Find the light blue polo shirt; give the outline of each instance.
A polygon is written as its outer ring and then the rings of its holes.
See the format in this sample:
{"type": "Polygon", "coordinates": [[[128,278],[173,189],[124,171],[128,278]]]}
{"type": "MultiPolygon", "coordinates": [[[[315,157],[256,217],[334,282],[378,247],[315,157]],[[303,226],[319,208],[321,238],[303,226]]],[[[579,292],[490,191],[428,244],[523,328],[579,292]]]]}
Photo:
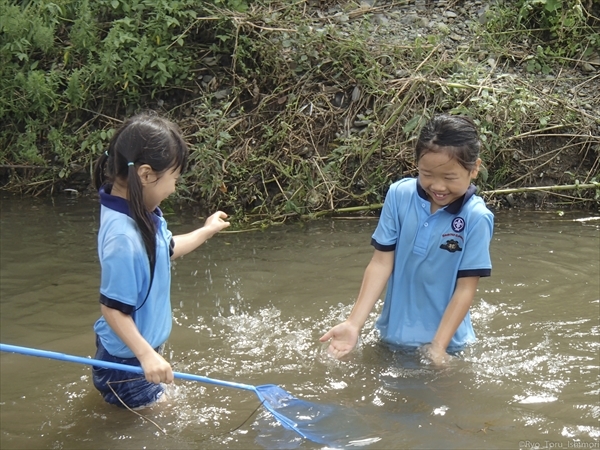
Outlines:
{"type": "MultiPolygon", "coordinates": [[[[416,178],[401,180],[391,185],[385,200],[378,225],[372,237],[372,244],[378,251],[395,251],[393,271],[388,281],[384,305],[376,326],[383,341],[394,345],[415,347],[432,341],[455,289],[458,277],[478,276],[483,277],[491,275],[491,263],[489,248],[493,231],[493,215],[480,197],[474,195],[476,188],[472,184],[464,197],[431,214],[430,210],[431,204],[416,178]]],[[[449,344],[448,351],[455,351],[474,341],[475,336],[468,312],[449,344]]]]}
{"type": "MultiPolygon", "coordinates": [[[[134,220],[129,215],[128,203],[125,199],[111,195],[103,188],[100,192],[101,211],[98,238],[98,251],[101,267],[100,302],[132,316],[139,331],[154,349],[165,343],[170,334],[172,326],[172,315],[170,299],[172,235],[159,209],[155,210],[152,216],[157,226],[156,247],[156,263],[150,291],[150,265],[141,235],[134,220]]],[[[114,332],[102,316],[94,325],[94,329],[104,347],[111,355],[122,358],[131,358],[135,355],[114,332]]]]}

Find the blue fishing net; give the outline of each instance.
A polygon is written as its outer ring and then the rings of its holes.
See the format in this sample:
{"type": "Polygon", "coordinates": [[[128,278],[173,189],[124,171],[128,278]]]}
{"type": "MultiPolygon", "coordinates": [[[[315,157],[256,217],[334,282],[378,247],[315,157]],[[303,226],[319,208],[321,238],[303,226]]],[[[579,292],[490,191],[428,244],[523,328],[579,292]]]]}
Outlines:
{"type": "MultiPolygon", "coordinates": [[[[371,433],[372,429],[356,409],[328,404],[320,404],[298,399],[276,385],[257,386],[257,393],[265,408],[287,429],[293,431],[303,437],[317,443],[326,445],[333,448],[341,448],[346,447],[354,442],[376,439],[371,433]]],[[[266,433],[261,433],[261,439],[266,445],[270,439],[269,445],[273,444],[273,433],[271,429],[266,433]]],[[[284,448],[291,448],[301,442],[292,435],[284,448]]],[[[284,443],[279,440],[278,445],[283,449],[284,443]]]]}

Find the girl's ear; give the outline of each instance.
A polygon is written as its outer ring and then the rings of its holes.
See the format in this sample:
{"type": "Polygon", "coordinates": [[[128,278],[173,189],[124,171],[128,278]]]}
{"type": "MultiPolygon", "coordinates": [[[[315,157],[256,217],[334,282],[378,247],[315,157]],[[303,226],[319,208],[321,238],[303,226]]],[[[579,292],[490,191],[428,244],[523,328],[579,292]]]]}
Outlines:
{"type": "Polygon", "coordinates": [[[147,164],[142,164],[137,168],[137,172],[143,186],[144,186],[154,181],[155,175],[154,177],[154,172],[151,167],[147,164]]]}
{"type": "Polygon", "coordinates": [[[479,172],[481,166],[481,162],[482,162],[480,158],[478,158],[475,163],[475,165],[470,174],[471,179],[475,179],[477,176],[479,172]]]}

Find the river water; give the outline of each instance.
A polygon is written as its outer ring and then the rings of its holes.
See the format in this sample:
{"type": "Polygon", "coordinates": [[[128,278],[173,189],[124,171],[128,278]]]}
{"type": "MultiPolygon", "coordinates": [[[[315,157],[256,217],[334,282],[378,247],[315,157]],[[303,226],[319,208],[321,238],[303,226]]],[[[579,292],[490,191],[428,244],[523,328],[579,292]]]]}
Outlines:
{"type": "MultiPolygon", "coordinates": [[[[174,264],[172,298],[175,324],[165,352],[177,371],[254,385],[275,384],[302,400],[343,408],[344,415],[327,418],[336,440],[326,446],[302,438],[278,424],[251,391],[180,380],[169,389],[170,401],[136,413],[105,404],[92,386],[89,366],[9,353],[0,354],[1,449],[214,449],[343,448],[392,449],[415,448],[600,448],[599,397],[600,219],[585,213],[498,212],[492,245],[493,277],[481,279],[471,314],[479,341],[446,367],[438,370],[420,362],[415,355],[394,352],[379,345],[372,328],[380,302],[366,324],[359,349],[344,361],[331,360],[317,337],[347,315],[358,292],[362,274],[373,252],[369,242],[377,220],[326,220],[273,227],[263,231],[221,234],[174,264]]],[[[99,315],[96,240],[99,207],[94,200],[85,198],[41,200],[4,197],[0,208],[0,333],[2,343],[94,357],[93,323],[99,315]]],[[[202,224],[201,220],[179,214],[166,216],[174,233],[186,232],[202,224]]]]}

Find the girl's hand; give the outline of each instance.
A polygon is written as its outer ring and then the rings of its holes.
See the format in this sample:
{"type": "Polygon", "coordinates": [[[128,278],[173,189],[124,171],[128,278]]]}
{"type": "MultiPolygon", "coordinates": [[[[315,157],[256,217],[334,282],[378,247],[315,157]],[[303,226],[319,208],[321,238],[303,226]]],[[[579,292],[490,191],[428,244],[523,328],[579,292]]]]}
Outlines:
{"type": "Polygon", "coordinates": [[[153,383],[158,384],[162,382],[168,384],[172,382],[174,378],[172,369],[170,365],[160,354],[153,350],[146,355],[145,357],[139,358],[146,380],[153,383]]]}
{"type": "Polygon", "coordinates": [[[230,222],[224,220],[229,216],[224,212],[218,211],[213,214],[206,219],[204,227],[211,232],[211,236],[226,228],[230,226],[230,222]]]}
{"type": "Polygon", "coordinates": [[[332,328],[320,338],[320,342],[325,342],[331,339],[328,349],[328,353],[337,359],[341,358],[350,352],[357,345],[360,329],[348,321],[346,321],[337,325],[332,328]]]}
{"type": "Polygon", "coordinates": [[[433,343],[429,343],[422,346],[418,348],[418,352],[423,360],[431,363],[436,366],[442,366],[449,362],[453,358],[442,347],[437,345],[433,343]]]}
{"type": "Polygon", "coordinates": [[[206,219],[204,226],[189,233],[173,236],[174,245],[173,252],[171,256],[171,260],[174,260],[189,253],[197,248],[220,231],[230,226],[230,223],[225,220],[228,217],[227,214],[221,211],[217,211],[206,219]]]}

